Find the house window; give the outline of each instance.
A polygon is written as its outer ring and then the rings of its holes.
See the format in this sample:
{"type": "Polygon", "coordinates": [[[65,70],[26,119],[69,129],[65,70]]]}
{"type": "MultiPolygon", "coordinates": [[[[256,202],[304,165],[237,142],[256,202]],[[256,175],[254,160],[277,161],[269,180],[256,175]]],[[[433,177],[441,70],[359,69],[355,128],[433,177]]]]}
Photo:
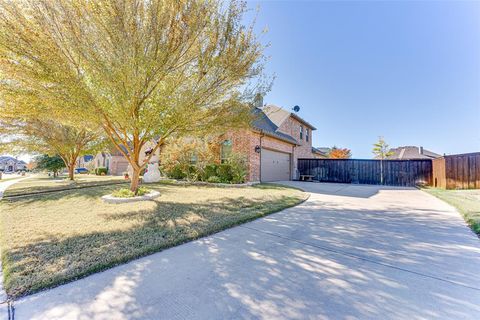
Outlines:
{"type": "Polygon", "coordinates": [[[306,142],[310,141],[309,140],[309,130],[310,129],[306,128],[306,133],[305,138],[306,136],[306,142]]]}
{"type": "Polygon", "coordinates": [[[303,140],[303,130],[304,130],[302,125],[301,127],[300,125],[300,140],[303,140]]]}
{"type": "Polygon", "coordinates": [[[196,164],[198,160],[198,156],[197,153],[193,152],[192,153],[190,159],[190,164],[194,165],[196,164]]]}
{"type": "Polygon", "coordinates": [[[224,140],[221,146],[221,162],[224,163],[230,156],[232,152],[232,145],[233,145],[231,140],[224,140]]]}

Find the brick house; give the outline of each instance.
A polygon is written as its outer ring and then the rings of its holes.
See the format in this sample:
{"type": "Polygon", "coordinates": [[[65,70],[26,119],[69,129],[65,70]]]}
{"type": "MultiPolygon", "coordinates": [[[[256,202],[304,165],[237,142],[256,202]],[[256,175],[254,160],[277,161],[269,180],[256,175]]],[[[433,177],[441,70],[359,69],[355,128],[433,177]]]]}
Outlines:
{"type": "Polygon", "coordinates": [[[253,112],[255,117],[251,129],[232,132],[224,135],[224,139],[220,147],[220,153],[222,158],[226,157],[231,151],[245,155],[248,165],[248,181],[274,181],[298,179],[297,162],[298,158],[314,158],[323,157],[322,153],[312,147],[312,135],[315,127],[294,113],[273,105],[267,105],[261,108],[255,108],[253,112]]]}
{"type": "MultiPolygon", "coordinates": [[[[124,172],[129,172],[129,164],[128,160],[124,157],[122,153],[115,148],[113,146],[110,151],[106,151],[96,154],[92,161],[94,161],[94,168],[107,167],[109,175],[123,175],[124,172]]],[[[145,151],[149,150],[154,145],[147,143],[142,147],[140,160],[142,161],[145,156],[145,151]]],[[[158,161],[159,153],[157,149],[156,155],[152,156],[152,161],[158,161]]]]}
{"type": "MultiPolygon", "coordinates": [[[[243,155],[247,162],[248,175],[247,180],[252,182],[265,181],[274,181],[298,179],[297,162],[298,158],[324,158],[325,154],[320,150],[312,147],[312,137],[315,127],[294,113],[273,105],[269,105],[253,109],[254,120],[250,129],[237,130],[222,135],[219,140],[218,152],[219,162],[227,159],[230,153],[234,152],[243,155]]],[[[96,167],[108,167],[108,174],[119,175],[128,170],[128,162],[119,151],[114,150],[97,154],[93,160],[96,167]]],[[[159,159],[158,155],[154,158],[159,159]]]]}

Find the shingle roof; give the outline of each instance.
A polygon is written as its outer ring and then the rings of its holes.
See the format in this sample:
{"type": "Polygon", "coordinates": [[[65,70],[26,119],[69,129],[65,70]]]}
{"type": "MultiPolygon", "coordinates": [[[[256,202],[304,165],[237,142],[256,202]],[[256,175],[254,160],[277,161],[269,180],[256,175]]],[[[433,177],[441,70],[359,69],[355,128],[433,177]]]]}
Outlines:
{"type": "Polygon", "coordinates": [[[275,137],[293,144],[298,145],[298,142],[291,136],[287,134],[277,131],[278,127],[262,110],[258,108],[254,108],[253,111],[254,119],[252,123],[253,128],[258,130],[265,134],[275,137]]]}
{"type": "Polygon", "coordinates": [[[24,161],[13,158],[15,157],[7,156],[0,156],[0,162],[5,161],[14,161],[15,163],[26,164],[24,161]]]}
{"type": "Polygon", "coordinates": [[[316,153],[326,157],[328,157],[328,154],[330,150],[330,148],[320,148],[312,147],[312,153],[316,153]]]}
{"type": "Polygon", "coordinates": [[[425,159],[432,159],[436,158],[441,157],[441,155],[427,150],[422,147],[410,146],[402,146],[404,147],[393,148],[389,150],[394,154],[385,159],[392,160],[402,160],[425,159]]]}
{"type": "Polygon", "coordinates": [[[273,123],[279,127],[280,127],[283,122],[290,117],[290,116],[294,118],[298,121],[309,127],[313,130],[317,129],[312,125],[300,117],[296,114],[288,111],[280,107],[273,105],[268,105],[262,108],[262,109],[267,116],[267,117],[271,119],[273,123]]]}

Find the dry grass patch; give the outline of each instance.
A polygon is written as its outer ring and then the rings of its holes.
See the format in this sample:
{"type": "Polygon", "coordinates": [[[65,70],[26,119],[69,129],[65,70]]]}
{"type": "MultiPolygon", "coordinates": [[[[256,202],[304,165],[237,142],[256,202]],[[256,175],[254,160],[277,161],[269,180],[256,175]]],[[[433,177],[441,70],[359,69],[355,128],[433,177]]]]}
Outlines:
{"type": "Polygon", "coordinates": [[[306,199],[307,195],[301,191],[284,187],[263,185],[257,187],[235,188],[226,188],[156,184],[149,185],[149,189],[160,191],[162,196],[152,201],[118,204],[108,204],[103,202],[100,197],[113,191],[119,186],[107,186],[58,192],[36,196],[0,201],[1,243],[5,287],[9,296],[19,296],[57,285],[142,256],[233,226],[294,205],[306,199]]]}

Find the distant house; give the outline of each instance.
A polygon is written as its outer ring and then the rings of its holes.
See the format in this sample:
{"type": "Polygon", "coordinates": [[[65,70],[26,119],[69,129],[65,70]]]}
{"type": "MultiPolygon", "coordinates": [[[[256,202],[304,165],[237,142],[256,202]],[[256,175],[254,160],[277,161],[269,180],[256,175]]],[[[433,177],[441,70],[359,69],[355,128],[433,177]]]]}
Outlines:
{"type": "Polygon", "coordinates": [[[441,157],[441,155],[425,149],[421,145],[420,147],[412,146],[404,146],[390,149],[393,154],[385,159],[390,160],[412,160],[429,159],[433,159],[441,157]]]}
{"type": "Polygon", "coordinates": [[[325,147],[312,147],[312,154],[313,158],[328,158],[328,156],[331,150],[331,148],[325,147]]]}
{"type": "Polygon", "coordinates": [[[83,168],[87,167],[87,166],[94,158],[94,156],[92,155],[86,155],[78,158],[76,167],[79,168],[83,168]]]}
{"type": "MultiPolygon", "coordinates": [[[[130,172],[129,164],[128,160],[124,156],[118,149],[113,147],[108,151],[101,152],[95,155],[92,160],[95,168],[104,167],[108,169],[108,175],[121,175],[126,172],[130,172]]],[[[154,144],[152,143],[146,143],[142,148],[140,154],[140,163],[144,160],[146,156],[146,152],[153,148],[154,144]]],[[[151,162],[158,161],[160,150],[157,150],[154,156],[152,157],[151,162]]],[[[125,152],[127,152],[126,148],[123,148],[125,152]]]]}
{"type": "Polygon", "coordinates": [[[26,170],[26,166],[27,166],[26,162],[22,161],[10,156],[0,156],[0,171],[9,172],[15,172],[21,170],[26,170]]]}

